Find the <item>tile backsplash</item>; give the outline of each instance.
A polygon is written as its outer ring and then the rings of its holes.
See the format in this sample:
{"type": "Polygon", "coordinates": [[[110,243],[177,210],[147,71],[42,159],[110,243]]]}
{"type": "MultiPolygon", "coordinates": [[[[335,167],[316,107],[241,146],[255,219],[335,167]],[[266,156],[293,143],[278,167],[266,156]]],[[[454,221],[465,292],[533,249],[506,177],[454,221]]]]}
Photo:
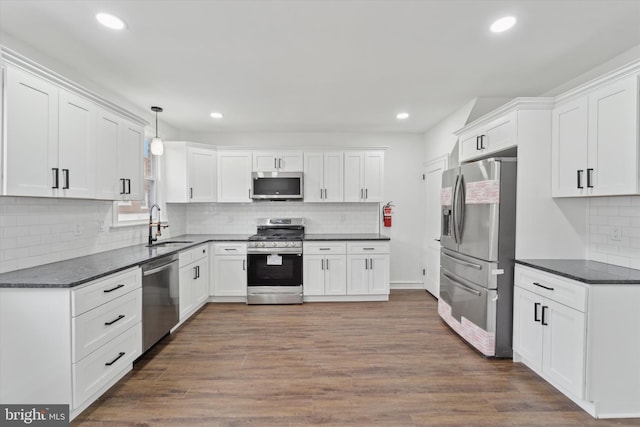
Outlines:
{"type": "Polygon", "coordinates": [[[256,203],[226,204],[190,204],[187,209],[187,228],[189,233],[198,234],[206,233],[239,234],[252,234],[256,232],[256,218],[285,217],[300,217],[305,219],[305,233],[379,233],[380,204],[376,203],[314,203],[292,202],[254,202],[256,203]]]}
{"type": "Polygon", "coordinates": [[[640,269],[640,196],[619,196],[615,197],[603,197],[591,198],[589,202],[589,246],[588,255],[590,259],[637,269],[640,269]]]}
{"type": "MultiPolygon", "coordinates": [[[[148,228],[142,225],[113,228],[113,203],[109,201],[43,198],[11,197],[0,197],[0,273],[34,266],[137,244],[147,242],[148,228]]],[[[186,209],[184,205],[169,206],[162,211],[162,219],[169,221],[170,227],[162,232],[166,236],[186,234],[186,209]]]]}
{"type": "MultiPolygon", "coordinates": [[[[148,228],[144,225],[113,227],[113,203],[109,201],[18,197],[0,197],[0,273],[6,272],[133,245],[145,243],[148,236],[148,228]]],[[[291,202],[260,202],[240,204],[167,204],[162,211],[162,221],[168,221],[170,227],[163,231],[163,239],[188,233],[197,234],[253,234],[256,230],[256,219],[263,217],[301,217],[305,219],[307,233],[379,233],[380,207],[379,203],[336,203],[332,204],[291,202]]]]}

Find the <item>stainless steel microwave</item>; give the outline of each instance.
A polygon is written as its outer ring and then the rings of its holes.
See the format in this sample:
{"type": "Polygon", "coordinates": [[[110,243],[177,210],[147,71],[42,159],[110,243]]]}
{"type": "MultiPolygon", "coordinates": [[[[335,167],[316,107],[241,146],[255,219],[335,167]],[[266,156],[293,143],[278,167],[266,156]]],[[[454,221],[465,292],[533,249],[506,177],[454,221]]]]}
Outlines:
{"type": "Polygon", "coordinates": [[[303,172],[252,172],[252,189],[251,198],[259,200],[303,200],[303,172]]]}

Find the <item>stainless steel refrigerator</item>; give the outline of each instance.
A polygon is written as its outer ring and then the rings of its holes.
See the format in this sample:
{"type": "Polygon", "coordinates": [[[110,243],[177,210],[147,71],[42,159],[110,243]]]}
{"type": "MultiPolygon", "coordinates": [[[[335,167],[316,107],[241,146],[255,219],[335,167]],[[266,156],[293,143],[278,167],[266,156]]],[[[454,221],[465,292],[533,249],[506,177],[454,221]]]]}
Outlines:
{"type": "Polygon", "coordinates": [[[442,218],[440,288],[438,310],[441,317],[463,338],[487,357],[512,357],[513,275],[515,248],[516,181],[517,163],[515,158],[493,158],[466,164],[443,172],[441,198],[442,218]]]}

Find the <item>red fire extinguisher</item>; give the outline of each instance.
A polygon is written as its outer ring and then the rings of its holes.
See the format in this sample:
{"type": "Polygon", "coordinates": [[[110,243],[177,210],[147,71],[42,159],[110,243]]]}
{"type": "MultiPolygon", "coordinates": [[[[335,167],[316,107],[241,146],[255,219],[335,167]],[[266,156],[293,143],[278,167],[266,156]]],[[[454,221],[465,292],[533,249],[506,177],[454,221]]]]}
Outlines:
{"type": "Polygon", "coordinates": [[[391,227],[392,223],[392,206],[391,201],[390,201],[383,206],[383,221],[384,227],[391,227]]]}

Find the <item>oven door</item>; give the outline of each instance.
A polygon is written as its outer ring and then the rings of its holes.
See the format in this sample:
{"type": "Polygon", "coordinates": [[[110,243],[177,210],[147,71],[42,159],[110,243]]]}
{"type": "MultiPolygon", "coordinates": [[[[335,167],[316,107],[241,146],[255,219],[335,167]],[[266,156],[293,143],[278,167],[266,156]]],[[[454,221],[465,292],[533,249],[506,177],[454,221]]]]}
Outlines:
{"type": "Polygon", "coordinates": [[[301,253],[263,253],[248,254],[247,277],[247,284],[249,287],[254,286],[278,286],[282,287],[293,286],[301,286],[303,277],[302,268],[303,265],[301,253]]]}

